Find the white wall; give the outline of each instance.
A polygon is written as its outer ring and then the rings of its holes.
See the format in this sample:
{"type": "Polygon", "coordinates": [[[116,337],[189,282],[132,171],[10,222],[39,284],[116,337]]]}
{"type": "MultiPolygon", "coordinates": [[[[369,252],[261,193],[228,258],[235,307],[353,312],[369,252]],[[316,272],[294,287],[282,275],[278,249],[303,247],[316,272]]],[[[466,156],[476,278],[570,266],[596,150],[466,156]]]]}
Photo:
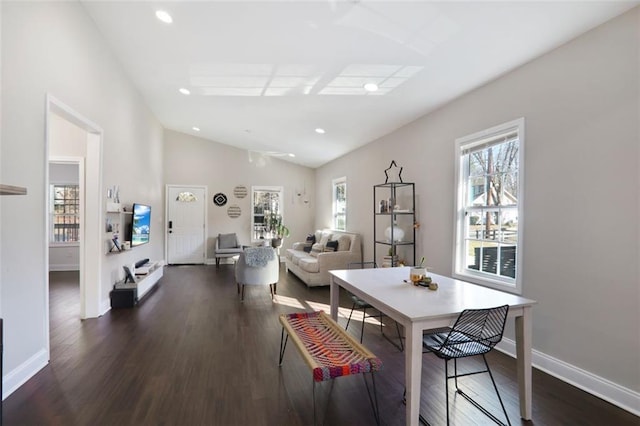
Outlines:
{"type": "MultiPolygon", "coordinates": [[[[3,255],[0,273],[2,313],[5,321],[4,370],[5,396],[47,362],[48,341],[46,310],[47,303],[45,205],[45,174],[47,158],[45,148],[45,100],[48,92],[104,129],[102,188],[98,188],[104,200],[106,187],[119,183],[123,202],[146,202],[159,212],[163,212],[162,157],[162,129],[120,67],[93,23],[79,3],[63,2],[3,2],[2,21],[2,149],[0,182],[27,186],[29,195],[2,200],[0,249],[3,255]]],[[[157,232],[149,245],[113,257],[101,254],[100,302],[104,311],[109,305],[108,294],[113,282],[122,276],[121,266],[143,257],[162,259],[164,239],[162,232],[157,232]]],[[[152,227],[162,230],[162,215],[156,215],[152,227]]]]}
{"type": "Polygon", "coordinates": [[[419,222],[418,255],[424,255],[437,274],[451,274],[454,207],[454,139],[522,116],[526,121],[524,232],[523,295],[538,301],[534,309],[533,341],[538,363],[547,362],[546,368],[559,367],[563,362],[595,391],[608,392],[610,399],[627,399],[618,403],[638,409],[640,385],[640,320],[639,225],[639,144],[640,8],[636,8],[622,16],[525,65],[394,132],[317,170],[317,226],[327,225],[331,219],[330,187],[332,178],[348,175],[348,230],[364,233],[365,259],[372,258],[372,185],[384,182],[384,170],[394,158],[403,169],[403,181],[416,182],[419,222]]]}
{"type": "Polygon", "coordinates": [[[312,200],[315,196],[313,190],[315,183],[315,177],[312,169],[271,157],[261,157],[254,154],[250,156],[248,151],[166,129],[164,146],[165,170],[164,176],[166,184],[183,185],[206,185],[208,189],[207,221],[208,227],[207,256],[210,260],[214,256],[215,238],[220,233],[236,232],[242,244],[250,244],[251,206],[251,186],[284,186],[283,222],[291,230],[291,236],[283,242],[283,247],[288,247],[294,242],[304,240],[308,233],[313,232],[314,216],[315,212],[313,203],[306,204],[296,194],[306,183],[307,193],[312,200]],[[246,186],[250,192],[247,197],[240,199],[233,197],[233,189],[240,184],[246,186]],[[229,200],[225,206],[219,207],[212,203],[213,195],[220,192],[224,193],[229,200]],[[239,205],[242,212],[240,217],[234,219],[227,216],[227,208],[233,204],[239,205]]]}

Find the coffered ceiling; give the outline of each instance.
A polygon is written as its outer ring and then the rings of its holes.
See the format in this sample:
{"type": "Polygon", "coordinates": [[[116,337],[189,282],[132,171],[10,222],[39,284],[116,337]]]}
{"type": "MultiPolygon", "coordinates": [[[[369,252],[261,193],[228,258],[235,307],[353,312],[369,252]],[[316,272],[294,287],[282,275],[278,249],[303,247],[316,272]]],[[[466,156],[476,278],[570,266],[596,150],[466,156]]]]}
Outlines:
{"type": "Polygon", "coordinates": [[[315,168],[378,138],[558,46],[633,7],[640,2],[616,1],[465,2],[461,1],[268,1],[81,1],[154,114],[165,127],[261,154],[271,155],[315,168]],[[170,14],[173,23],[164,23],[155,16],[158,9],[170,14]],[[377,84],[378,91],[366,91],[365,83],[377,84]],[[188,96],[178,89],[188,89],[188,96]]]}

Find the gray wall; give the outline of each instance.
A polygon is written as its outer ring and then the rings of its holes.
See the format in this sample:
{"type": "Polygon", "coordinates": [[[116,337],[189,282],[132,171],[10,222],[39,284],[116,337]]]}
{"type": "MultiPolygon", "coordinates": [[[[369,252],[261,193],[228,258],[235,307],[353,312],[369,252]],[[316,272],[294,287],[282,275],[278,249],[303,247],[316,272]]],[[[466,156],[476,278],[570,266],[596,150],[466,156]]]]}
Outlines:
{"type": "Polygon", "coordinates": [[[454,139],[521,117],[526,119],[524,230],[523,295],[539,302],[534,309],[533,332],[534,362],[549,370],[556,368],[580,375],[595,392],[608,392],[636,409],[640,387],[640,342],[639,225],[639,144],[640,9],[629,12],[394,132],[317,170],[317,226],[327,225],[331,220],[330,180],[345,174],[348,178],[348,229],[364,235],[365,259],[372,259],[372,185],[384,182],[384,170],[394,158],[403,169],[404,181],[417,183],[419,229],[417,246],[418,256],[426,255],[427,263],[438,274],[452,274],[454,202],[454,139]]]}
{"type": "MultiPolygon", "coordinates": [[[[0,304],[5,327],[4,342],[5,395],[28,378],[48,361],[48,326],[45,308],[48,302],[46,251],[48,247],[45,227],[46,155],[45,149],[45,100],[48,92],[104,129],[102,187],[100,191],[104,200],[106,187],[119,183],[123,202],[144,202],[163,212],[162,158],[162,129],[122,70],[93,23],[79,3],[63,2],[2,2],[2,130],[1,182],[28,187],[28,196],[2,197],[1,236],[0,304]]],[[[147,246],[116,256],[101,255],[100,299],[102,307],[109,306],[108,294],[114,281],[121,276],[121,265],[131,263],[137,258],[162,259],[164,239],[162,232],[157,232],[147,246]]],[[[162,215],[156,215],[152,227],[162,230],[162,215]]]]}
{"type": "Polygon", "coordinates": [[[297,192],[306,186],[309,197],[314,198],[315,175],[313,169],[297,165],[272,157],[262,157],[256,154],[250,155],[247,151],[182,133],[166,130],[164,147],[165,169],[165,180],[166,184],[185,185],[204,185],[208,187],[207,223],[208,227],[207,256],[211,259],[214,254],[215,237],[220,233],[236,232],[242,244],[249,244],[251,240],[250,232],[251,186],[284,186],[284,224],[290,228],[292,236],[284,241],[283,247],[288,247],[294,242],[302,240],[314,229],[315,212],[313,203],[304,203],[301,197],[297,197],[297,192]],[[233,190],[238,184],[248,187],[249,195],[241,200],[233,197],[233,190]],[[226,194],[228,198],[227,206],[219,207],[212,203],[213,195],[219,192],[226,194]],[[242,212],[240,217],[232,219],[227,214],[227,207],[232,204],[238,205],[242,212]]]}

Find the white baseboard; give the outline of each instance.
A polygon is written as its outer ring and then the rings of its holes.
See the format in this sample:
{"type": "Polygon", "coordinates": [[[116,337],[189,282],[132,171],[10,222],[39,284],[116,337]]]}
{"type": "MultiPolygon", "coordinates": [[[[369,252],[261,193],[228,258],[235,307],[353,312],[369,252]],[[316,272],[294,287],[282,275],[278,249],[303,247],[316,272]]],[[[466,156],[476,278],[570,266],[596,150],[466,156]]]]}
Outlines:
{"type": "MultiPolygon", "coordinates": [[[[543,353],[534,349],[532,352],[532,365],[537,368],[559,379],[613,404],[637,416],[640,416],[640,393],[624,387],[601,377],[543,353]]],[[[505,338],[495,347],[496,349],[515,358],[516,354],[516,348],[515,341],[505,338]]]]}
{"type": "Polygon", "coordinates": [[[206,264],[204,265],[215,265],[216,261],[215,263],[215,258],[207,258],[204,263],[206,264]]]}
{"type": "Polygon", "coordinates": [[[103,300],[100,305],[100,316],[104,315],[106,313],[111,310],[111,306],[110,299],[106,299],[108,300],[103,300]]]}
{"type": "Polygon", "coordinates": [[[2,400],[3,400],[10,395],[49,363],[48,357],[46,349],[42,349],[35,354],[23,363],[4,376],[2,385],[3,387],[2,400]]]}
{"type": "Polygon", "coordinates": [[[49,267],[49,271],[79,271],[80,269],[79,264],[50,264],[49,267]]]}

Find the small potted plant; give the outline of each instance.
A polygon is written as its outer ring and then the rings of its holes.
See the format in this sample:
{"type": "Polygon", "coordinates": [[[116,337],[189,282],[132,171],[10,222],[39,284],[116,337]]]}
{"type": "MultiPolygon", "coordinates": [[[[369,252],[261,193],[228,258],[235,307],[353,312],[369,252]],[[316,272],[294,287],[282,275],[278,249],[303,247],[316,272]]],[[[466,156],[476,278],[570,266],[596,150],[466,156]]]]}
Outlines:
{"type": "Polygon", "coordinates": [[[290,236],[290,230],[282,222],[282,216],[278,214],[271,214],[268,218],[268,229],[272,237],[271,241],[272,247],[277,248],[281,247],[283,238],[286,238],[290,236]]]}

